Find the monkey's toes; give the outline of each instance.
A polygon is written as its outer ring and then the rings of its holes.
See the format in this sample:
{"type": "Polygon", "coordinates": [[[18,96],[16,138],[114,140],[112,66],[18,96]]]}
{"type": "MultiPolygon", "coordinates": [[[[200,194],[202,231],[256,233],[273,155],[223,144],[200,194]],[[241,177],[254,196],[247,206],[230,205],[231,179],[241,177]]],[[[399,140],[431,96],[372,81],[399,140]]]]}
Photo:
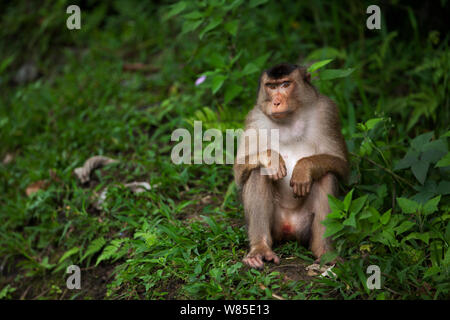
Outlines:
{"type": "Polygon", "coordinates": [[[280,259],[278,257],[273,251],[268,251],[270,252],[258,253],[249,253],[243,260],[244,264],[248,265],[250,267],[258,269],[262,269],[264,265],[264,264],[263,260],[267,261],[271,261],[275,263],[275,264],[279,264],[280,263],[280,259]]]}
{"type": "Polygon", "coordinates": [[[261,257],[259,256],[256,256],[252,257],[247,257],[243,259],[244,264],[252,268],[258,269],[262,269],[264,264],[261,257]]]}
{"type": "Polygon", "coordinates": [[[267,253],[264,255],[264,259],[267,261],[272,261],[276,264],[279,264],[280,262],[280,260],[278,256],[272,251],[273,252],[267,253]]]}

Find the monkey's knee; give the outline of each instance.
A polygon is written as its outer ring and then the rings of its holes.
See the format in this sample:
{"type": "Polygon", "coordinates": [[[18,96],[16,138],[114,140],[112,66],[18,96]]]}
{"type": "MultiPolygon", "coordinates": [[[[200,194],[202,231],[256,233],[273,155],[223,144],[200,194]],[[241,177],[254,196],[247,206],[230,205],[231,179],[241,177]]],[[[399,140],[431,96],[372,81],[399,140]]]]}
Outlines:
{"type": "Polygon", "coordinates": [[[329,172],[329,173],[325,174],[318,182],[317,180],[317,185],[321,193],[328,195],[329,194],[333,195],[337,195],[338,187],[338,180],[335,174],[329,172]]]}
{"type": "Polygon", "coordinates": [[[244,203],[248,199],[258,198],[262,201],[267,200],[272,200],[272,186],[270,181],[267,176],[261,174],[259,169],[254,169],[251,173],[243,188],[243,197],[244,203]]]}

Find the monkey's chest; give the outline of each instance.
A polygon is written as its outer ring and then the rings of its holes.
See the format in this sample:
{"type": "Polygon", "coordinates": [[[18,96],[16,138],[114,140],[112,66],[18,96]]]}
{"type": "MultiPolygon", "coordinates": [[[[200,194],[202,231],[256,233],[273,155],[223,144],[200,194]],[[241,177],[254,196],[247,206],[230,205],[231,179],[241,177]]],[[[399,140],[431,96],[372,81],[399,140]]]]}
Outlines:
{"type": "MultiPolygon", "coordinates": [[[[279,144],[279,154],[283,157],[286,167],[287,174],[284,178],[278,181],[278,186],[281,194],[280,195],[283,199],[288,201],[295,200],[292,188],[290,186],[290,182],[294,168],[298,160],[302,159],[302,158],[311,156],[317,153],[316,147],[313,144],[298,142],[287,144],[279,144]]],[[[294,202],[297,203],[297,201],[294,202]]]]}

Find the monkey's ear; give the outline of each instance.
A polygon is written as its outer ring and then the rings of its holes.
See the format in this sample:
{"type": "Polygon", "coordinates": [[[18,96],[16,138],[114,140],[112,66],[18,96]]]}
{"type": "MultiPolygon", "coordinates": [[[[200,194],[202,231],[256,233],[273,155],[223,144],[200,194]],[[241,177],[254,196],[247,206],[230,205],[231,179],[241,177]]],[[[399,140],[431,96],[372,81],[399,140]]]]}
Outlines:
{"type": "Polygon", "coordinates": [[[305,72],[304,80],[308,82],[309,84],[311,81],[311,74],[309,72],[305,72]]]}
{"type": "Polygon", "coordinates": [[[309,83],[310,83],[311,79],[311,75],[308,71],[307,73],[307,68],[303,66],[301,66],[300,68],[299,66],[300,75],[303,81],[305,81],[309,83]]]}

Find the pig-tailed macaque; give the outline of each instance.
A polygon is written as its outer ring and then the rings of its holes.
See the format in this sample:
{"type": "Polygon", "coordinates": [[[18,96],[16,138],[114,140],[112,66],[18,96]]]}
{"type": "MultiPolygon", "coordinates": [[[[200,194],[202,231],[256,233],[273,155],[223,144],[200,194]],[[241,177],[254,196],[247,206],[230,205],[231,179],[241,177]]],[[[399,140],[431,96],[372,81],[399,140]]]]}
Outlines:
{"type": "Polygon", "coordinates": [[[338,196],[338,177],[346,181],[349,170],[346,145],[341,132],[338,110],[334,102],[317,91],[310,82],[310,76],[304,67],[288,64],[280,64],[263,72],[260,78],[256,105],[249,113],[246,119],[246,126],[240,141],[234,166],[235,181],[241,191],[248,231],[250,250],[243,262],[252,268],[262,268],[265,261],[281,262],[272,249],[273,242],[292,239],[309,246],[317,259],[332,248],[330,238],[324,238],[325,226],[321,223],[330,211],[328,195],[338,196]],[[270,138],[273,129],[278,129],[278,142],[270,138]],[[261,129],[266,129],[267,137],[261,137],[261,129]],[[251,135],[256,132],[257,139],[251,139],[251,135]],[[262,138],[268,142],[261,145],[262,138]]]}

